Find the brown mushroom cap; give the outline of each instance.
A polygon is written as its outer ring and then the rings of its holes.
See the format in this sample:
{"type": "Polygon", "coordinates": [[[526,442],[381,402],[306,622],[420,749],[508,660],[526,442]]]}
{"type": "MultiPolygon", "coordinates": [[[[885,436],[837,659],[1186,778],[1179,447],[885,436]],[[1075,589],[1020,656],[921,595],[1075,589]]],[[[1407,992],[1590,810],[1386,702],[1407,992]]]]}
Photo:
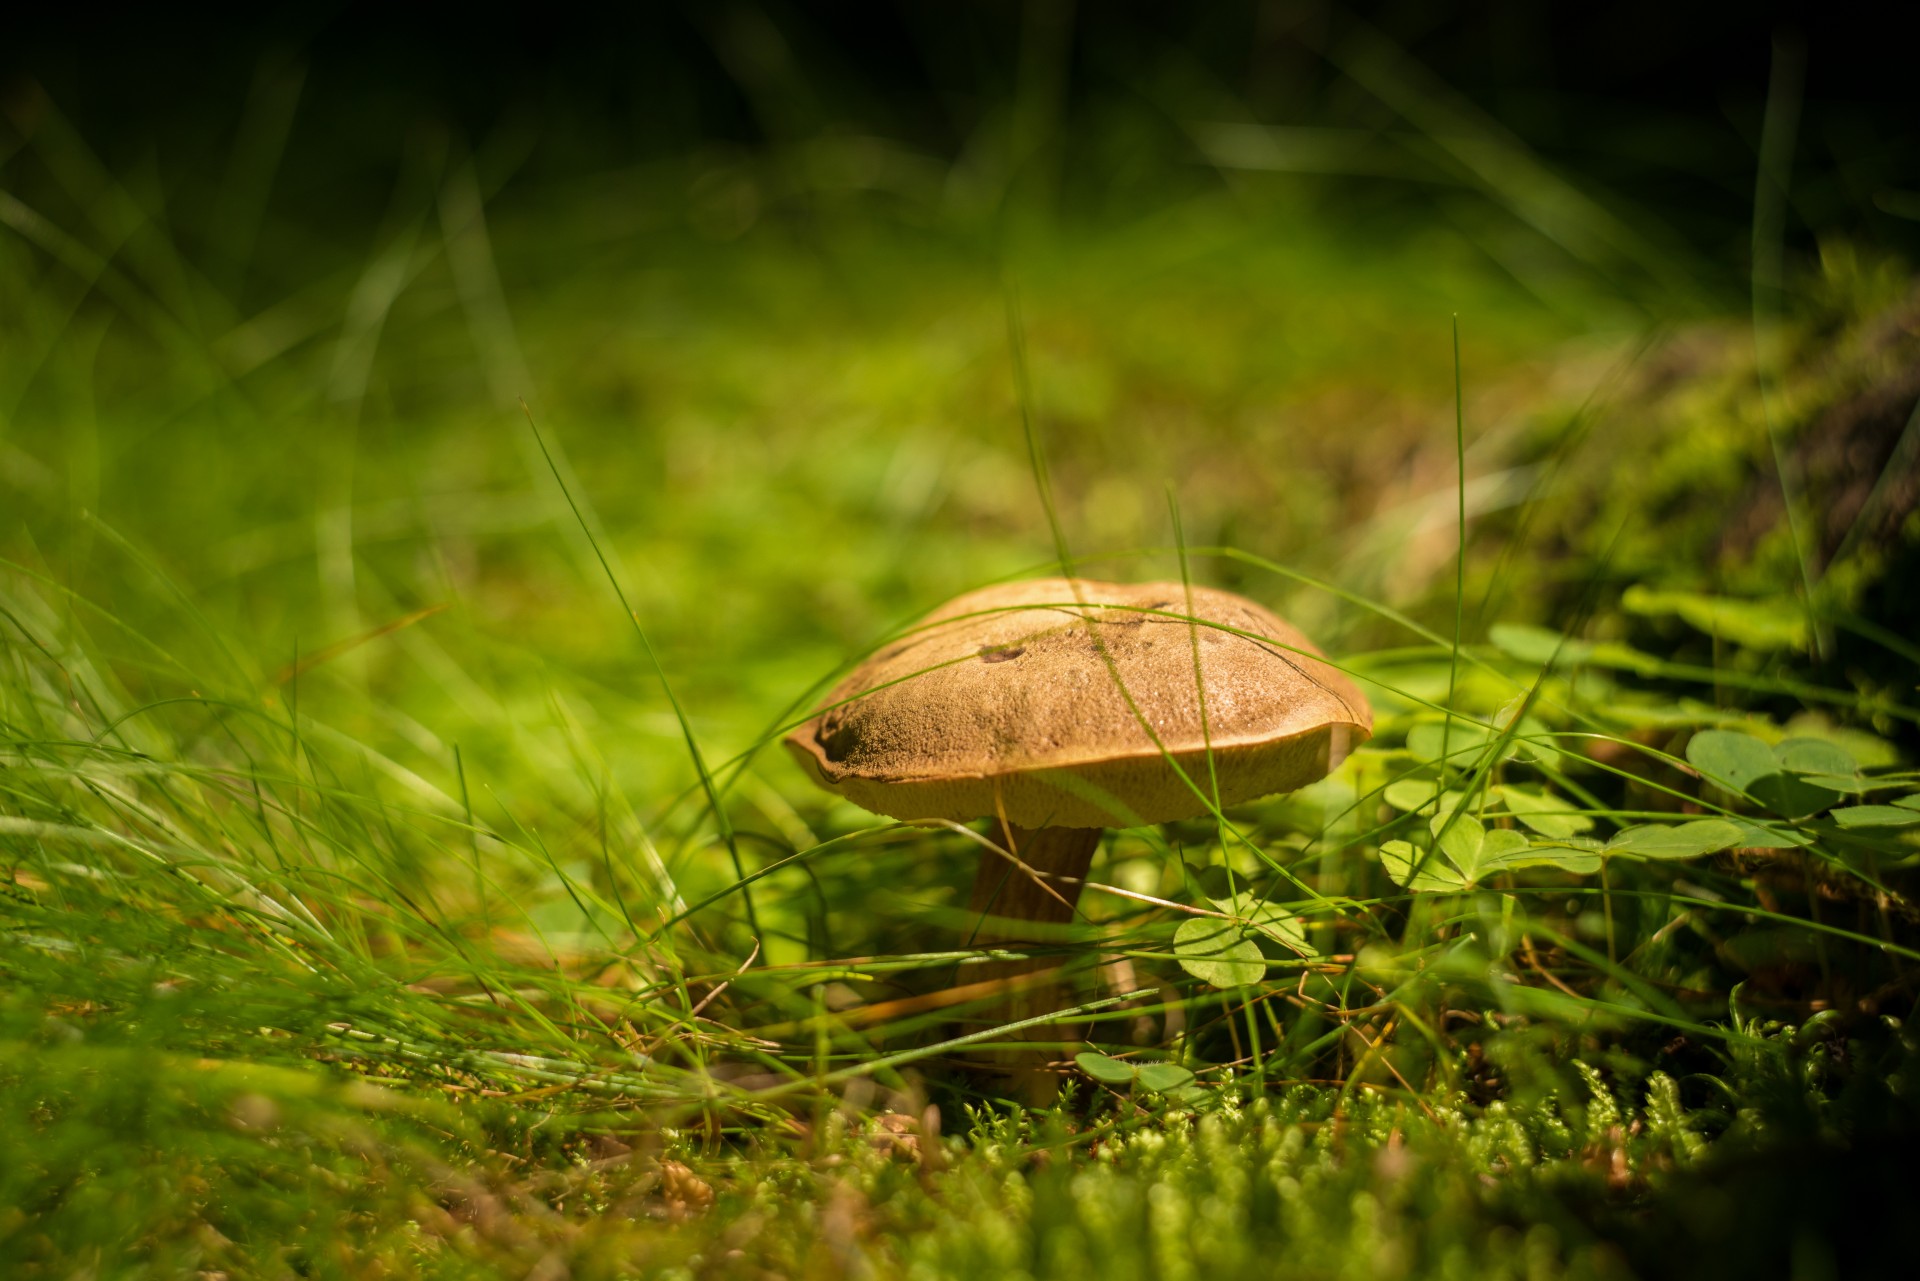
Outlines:
{"type": "Polygon", "coordinates": [[[1204,813],[1215,776],[1223,806],[1297,788],[1321,778],[1372,732],[1371,710],[1360,692],[1295,629],[1259,605],[1228,592],[1194,586],[1189,626],[1186,589],[1179,583],[1120,584],[1053,578],[989,587],[948,602],[852,672],[825,700],[828,709],[795,729],[785,742],[816,782],[871,811],[900,819],[1004,817],[1018,827],[1114,827],[1163,822],[1204,813]],[[1196,632],[1205,689],[1205,732],[1193,651],[1196,632]]]}

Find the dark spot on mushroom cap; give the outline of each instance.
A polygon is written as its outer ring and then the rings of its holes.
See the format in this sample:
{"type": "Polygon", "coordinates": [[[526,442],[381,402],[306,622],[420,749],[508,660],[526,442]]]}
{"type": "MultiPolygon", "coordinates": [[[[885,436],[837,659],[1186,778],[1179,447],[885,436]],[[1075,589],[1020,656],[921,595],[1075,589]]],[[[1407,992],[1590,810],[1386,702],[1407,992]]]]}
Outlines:
{"type": "Polygon", "coordinates": [[[1024,646],[1001,647],[988,646],[982,648],[979,652],[979,658],[984,663],[990,664],[1008,661],[1016,658],[1026,651],[1024,646]]]}

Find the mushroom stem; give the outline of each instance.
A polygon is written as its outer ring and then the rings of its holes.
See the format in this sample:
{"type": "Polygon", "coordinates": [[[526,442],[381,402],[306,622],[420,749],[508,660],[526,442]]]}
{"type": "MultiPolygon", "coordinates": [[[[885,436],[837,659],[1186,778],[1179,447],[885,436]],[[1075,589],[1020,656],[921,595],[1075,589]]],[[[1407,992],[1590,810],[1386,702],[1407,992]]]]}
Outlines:
{"type": "MultiPolygon", "coordinates": [[[[1070,922],[1103,828],[1049,827],[1031,830],[996,822],[1003,846],[1019,860],[1018,864],[988,854],[982,861],[969,902],[969,913],[982,919],[974,943],[1030,944],[1047,942],[1051,930],[1022,930],[1020,923],[1057,927],[1070,922]]],[[[983,1056],[990,1070],[1008,1075],[1022,1102],[1045,1107],[1057,1092],[1059,1077],[1044,1070],[1050,1056],[1044,1051],[1006,1050],[983,1056]]],[[[1003,1004],[986,1015],[1010,1023],[1058,1009],[1065,987],[1056,977],[1018,985],[1003,1004]]],[[[1014,980],[1044,971],[1058,971],[1060,959],[1037,956],[1018,960],[994,960],[975,968],[979,981],[1014,980]]],[[[1026,1040],[1058,1040],[1063,1029],[1041,1025],[1018,1034],[1026,1040]]]]}

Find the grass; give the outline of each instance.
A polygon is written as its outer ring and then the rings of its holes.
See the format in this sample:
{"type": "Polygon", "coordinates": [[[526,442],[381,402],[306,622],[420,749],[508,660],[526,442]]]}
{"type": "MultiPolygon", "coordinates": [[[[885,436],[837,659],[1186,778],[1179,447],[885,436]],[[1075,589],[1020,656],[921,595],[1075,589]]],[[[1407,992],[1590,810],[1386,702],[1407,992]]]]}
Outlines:
{"type": "Polygon", "coordinates": [[[870,157],[895,190],[817,188],[809,219],[780,208],[773,162],[619,175],[582,188],[512,187],[481,153],[419,156],[381,217],[340,230],[287,212],[262,224],[249,288],[203,276],[160,195],[106,169],[48,105],[6,161],[0,468],[7,496],[0,598],[0,1259],[8,1276],[1405,1276],[1843,1275],[1887,1263],[1896,1140],[1914,1126],[1914,838],[1915,654],[1889,590],[1911,558],[1912,518],[1878,485],[1823,537],[1819,578],[1768,501],[1768,457],[1801,460],[1810,510],[1838,511],[1855,478],[1820,471],[1822,429],[1911,368],[1911,288],[1901,267],[1837,244],[1800,276],[1763,400],[1747,332],[1704,303],[1608,286],[1611,222],[1538,186],[1500,138],[1474,150],[1486,206],[1446,225],[1343,231],[1281,178],[1239,180],[1124,217],[1042,220],[1010,249],[942,205],[911,156],[870,157]],[[968,833],[886,823],[815,793],[769,744],[847,664],[958,590],[1072,561],[1085,574],[1208,579],[1277,605],[1366,684],[1379,732],[1327,782],[1205,822],[1111,833],[1062,954],[1083,1001],[1054,1041],[1071,1083],[1056,1108],[1025,1114],[964,1070],[965,1049],[1011,1036],[966,984],[968,833]],[[1493,249],[1542,250],[1541,213],[1596,261],[1528,278],[1493,249]],[[1240,971],[1211,966],[1177,931],[1208,912],[1236,933],[1240,971]],[[1026,337],[1008,347],[1007,278],[1026,337]]]}

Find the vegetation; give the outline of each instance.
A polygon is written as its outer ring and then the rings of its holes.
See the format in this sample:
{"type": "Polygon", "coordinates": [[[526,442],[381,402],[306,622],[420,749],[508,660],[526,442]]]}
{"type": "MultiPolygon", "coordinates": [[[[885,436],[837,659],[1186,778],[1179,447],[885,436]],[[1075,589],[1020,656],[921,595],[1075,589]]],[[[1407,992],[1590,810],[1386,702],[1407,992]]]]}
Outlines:
{"type": "Polygon", "coordinates": [[[241,230],[164,171],[109,166],[45,94],[14,102],[0,242],[0,964],[0,1272],[15,1277],[1511,1276],[1856,1275],[1895,1264],[1905,1143],[1920,1123],[1920,796],[1912,464],[1920,295],[1896,258],[1832,238],[1747,314],[1679,249],[1638,241],[1522,151],[1409,76],[1401,108],[1461,197],[1449,216],[1340,220],[1314,179],[1242,165],[1251,134],[1203,139],[1224,176],[1112,210],[998,177],[870,139],[819,139],[573,181],[511,181],[517,156],[440,137],[417,141],[381,214],[331,220],[290,193],[241,230]],[[1273,604],[1364,684],[1377,735],[1326,782],[1203,822],[1109,833],[1061,956],[1081,1002],[1047,1025],[1067,1087],[1051,1110],[1018,1109],[966,1066],[982,1046],[1035,1044],[954,991],[990,953],[966,946],[972,833],[884,822],[811,789],[776,745],[831,681],[937,601],[987,581],[1058,571],[1049,504],[1078,570],[1119,579],[1189,573],[1273,604]]]}

